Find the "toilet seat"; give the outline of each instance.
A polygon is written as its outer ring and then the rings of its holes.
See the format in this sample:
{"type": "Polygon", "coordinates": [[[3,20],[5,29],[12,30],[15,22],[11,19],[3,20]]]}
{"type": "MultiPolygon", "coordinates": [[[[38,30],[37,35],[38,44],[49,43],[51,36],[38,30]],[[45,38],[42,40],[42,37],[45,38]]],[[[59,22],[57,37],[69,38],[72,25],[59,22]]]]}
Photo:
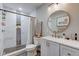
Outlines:
{"type": "Polygon", "coordinates": [[[30,45],[26,45],[27,52],[28,51],[30,51],[36,49],[37,45],[33,44],[28,44],[30,45]]]}

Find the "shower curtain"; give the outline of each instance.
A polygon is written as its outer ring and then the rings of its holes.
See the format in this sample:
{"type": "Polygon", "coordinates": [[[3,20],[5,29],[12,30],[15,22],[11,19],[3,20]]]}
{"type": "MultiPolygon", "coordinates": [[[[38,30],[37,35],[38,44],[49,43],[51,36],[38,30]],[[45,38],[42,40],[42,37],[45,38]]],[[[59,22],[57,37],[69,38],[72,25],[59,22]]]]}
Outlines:
{"type": "MultiPolygon", "coordinates": [[[[4,50],[6,48],[10,48],[18,46],[16,44],[16,39],[17,41],[16,36],[17,36],[16,33],[16,18],[17,20],[16,15],[18,14],[14,14],[12,13],[6,12],[6,19],[4,20],[6,20],[5,24],[6,22],[5,30],[4,35],[3,33],[4,37],[3,35],[4,41],[3,45],[4,43],[3,47],[4,45],[4,50]]],[[[27,16],[20,15],[21,25],[20,29],[21,27],[21,45],[26,45],[27,47],[28,44],[32,44],[32,39],[34,31],[34,18],[30,17],[25,17],[27,16]]]]}
{"type": "Polygon", "coordinates": [[[5,30],[4,28],[5,31],[3,35],[4,35],[4,49],[14,47],[16,46],[16,14],[11,13],[7,12],[6,11],[5,20],[5,30]]]}
{"type": "Polygon", "coordinates": [[[35,22],[36,18],[34,17],[29,17],[21,16],[21,39],[22,39],[21,43],[24,44],[29,45],[27,44],[32,44],[33,42],[33,36],[35,35],[34,30],[35,32],[35,22]]]}
{"type": "Polygon", "coordinates": [[[0,50],[1,56],[3,54],[3,50],[6,48],[8,48],[16,46],[16,31],[15,33],[16,29],[15,26],[16,28],[16,14],[8,13],[10,12],[5,12],[1,10],[0,11],[1,12],[0,19],[0,28],[1,32],[0,33],[0,37],[2,37],[2,39],[0,39],[0,44],[1,48],[0,46],[1,52],[0,50]]]}
{"type": "Polygon", "coordinates": [[[2,26],[2,11],[0,11],[0,57],[3,53],[3,37],[2,26]]]}
{"type": "MultiPolygon", "coordinates": [[[[0,10],[0,55],[2,55],[4,49],[8,48],[12,48],[17,46],[16,44],[16,40],[17,40],[16,38],[17,34],[16,36],[16,31],[17,25],[16,27],[17,14],[12,13],[5,11],[7,12],[0,10]],[[2,15],[2,13],[3,11],[5,15],[2,15]],[[4,17],[3,18],[3,16],[4,16],[4,17]]],[[[27,16],[20,15],[21,25],[20,29],[21,27],[21,45],[26,45],[27,47],[28,44],[32,44],[32,39],[34,35],[34,24],[35,18],[31,17],[27,17],[27,16]]]]}
{"type": "Polygon", "coordinates": [[[31,21],[30,18],[31,17],[21,16],[21,41],[22,45],[26,44],[26,45],[31,43],[31,39],[32,41],[31,36],[31,30],[30,27],[31,29],[30,24],[31,24],[30,21],[31,21]]]}

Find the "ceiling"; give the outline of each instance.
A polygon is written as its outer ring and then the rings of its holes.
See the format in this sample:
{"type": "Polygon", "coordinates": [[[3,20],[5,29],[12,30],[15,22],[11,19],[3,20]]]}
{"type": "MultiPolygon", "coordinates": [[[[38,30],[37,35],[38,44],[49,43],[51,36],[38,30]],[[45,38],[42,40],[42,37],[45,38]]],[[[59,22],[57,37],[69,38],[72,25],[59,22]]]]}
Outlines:
{"type": "Polygon", "coordinates": [[[22,12],[30,13],[31,12],[42,5],[44,3],[4,3],[3,5],[5,9],[9,9],[18,10],[20,8],[22,8],[22,12]]]}

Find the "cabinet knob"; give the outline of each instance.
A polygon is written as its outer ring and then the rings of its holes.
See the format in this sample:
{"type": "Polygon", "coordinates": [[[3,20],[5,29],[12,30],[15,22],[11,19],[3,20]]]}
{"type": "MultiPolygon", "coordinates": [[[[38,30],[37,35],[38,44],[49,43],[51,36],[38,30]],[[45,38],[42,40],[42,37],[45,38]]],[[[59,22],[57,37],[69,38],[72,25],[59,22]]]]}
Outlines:
{"type": "Polygon", "coordinates": [[[50,46],[50,43],[48,42],[45,44],[48,46],[50,46]]]}
{"type": "Polygon", "coordinates": [[[66,55],[71,56],[71,54],[69,53],[66,55]]]}
{"type": "Polygon", "coordinates": [[[5,30],[2,30],[2,32],[5,32],[5,30]]]}

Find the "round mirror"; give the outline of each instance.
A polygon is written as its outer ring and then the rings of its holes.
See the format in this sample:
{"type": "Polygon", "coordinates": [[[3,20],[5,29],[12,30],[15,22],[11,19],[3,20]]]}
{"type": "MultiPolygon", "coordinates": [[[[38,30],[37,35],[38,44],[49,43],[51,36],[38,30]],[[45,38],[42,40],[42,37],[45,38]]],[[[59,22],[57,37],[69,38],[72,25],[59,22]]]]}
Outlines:
{"type": "Polygon", "coordinates": [[[56,11],[49,16],[48,21],[48,27],[52,32],[57,33],[63,32],[66,28],[67,29],[68,26],[70,21],[69,16],[70,15],[66,12],[61,10],[57,11],[56,11]]]}

